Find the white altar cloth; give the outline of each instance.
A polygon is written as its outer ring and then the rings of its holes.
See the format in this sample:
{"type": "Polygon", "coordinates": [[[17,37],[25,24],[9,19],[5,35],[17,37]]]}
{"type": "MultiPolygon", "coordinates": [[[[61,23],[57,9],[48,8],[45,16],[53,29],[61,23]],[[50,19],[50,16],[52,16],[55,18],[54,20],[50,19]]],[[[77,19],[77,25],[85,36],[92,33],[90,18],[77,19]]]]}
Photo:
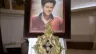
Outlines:
{"type": "MultiPolygon", "coordinates": [[[[29,44],[28,54],[36,54],[33,48],[32,47],[36,44],[37,38],[28,38],[29,44]]],[[[59,42],[60,42],[62,47],[65,48],[64,50],[62,50],[61,54],[65,54],[66,49],[66,40],[65,42],[63,38],[59,38],[59,42]]]]}

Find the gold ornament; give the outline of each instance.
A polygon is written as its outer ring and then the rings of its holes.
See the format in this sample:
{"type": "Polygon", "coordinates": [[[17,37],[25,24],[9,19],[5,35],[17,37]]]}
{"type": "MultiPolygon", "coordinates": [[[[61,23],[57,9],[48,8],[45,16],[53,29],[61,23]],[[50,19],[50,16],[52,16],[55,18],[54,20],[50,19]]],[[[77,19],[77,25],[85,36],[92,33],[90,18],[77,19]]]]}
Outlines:
{"type": "Polygon", "coordinates": [[[63,48],[59,42],[59,37],[53,35],[52,26],[50,23],[47,23],[45,26],[46,29],[45,30],[44,35],[38,36],[38,38],[35,46],[33,47],[36,53],[37,54],[60,54],[63,49],[63,48]]]}

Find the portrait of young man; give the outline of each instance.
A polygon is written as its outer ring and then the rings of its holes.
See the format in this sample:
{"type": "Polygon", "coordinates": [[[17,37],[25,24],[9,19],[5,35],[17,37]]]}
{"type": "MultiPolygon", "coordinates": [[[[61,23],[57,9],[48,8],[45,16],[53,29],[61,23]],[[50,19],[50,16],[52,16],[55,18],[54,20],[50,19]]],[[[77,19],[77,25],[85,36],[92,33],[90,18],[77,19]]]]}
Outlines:
{"type": "Polygon", "coordinates": [[[30,26],[29,30],[30,34],[32,32],[44,32],[45,28],[45,24],[49,23],[47,22],[51,23],[53,31],[56,32],[63,32],[64,34],[65,30],[65,19],[64,21],[65,17],[64,19],[63,8],[63,0],[37,0],[39,1],[35,0],[32,0],[32,6],[31,4],[32,9],[31,7],[30,20],[30,24],[29,28],[30,26]]]}

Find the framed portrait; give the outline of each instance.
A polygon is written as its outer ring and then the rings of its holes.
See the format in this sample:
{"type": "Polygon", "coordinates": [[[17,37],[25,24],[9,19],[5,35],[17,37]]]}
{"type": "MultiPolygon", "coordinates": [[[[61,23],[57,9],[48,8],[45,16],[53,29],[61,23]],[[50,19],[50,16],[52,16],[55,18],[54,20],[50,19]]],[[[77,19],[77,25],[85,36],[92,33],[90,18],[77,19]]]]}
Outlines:
{"type": "Polygon", "coordinates": [[[70,0],[25,0],[25,8],[24,23],[24,37],[37,37],[38,35],[42,35],[44,33],[45,29],[45,25],[49,22],[52,26],[52,30],[54,31],[54,35],[64,38],[70,38],[71,34],[70,36],[71,31],[71,27],[70,29],[71,24],[70,23],[71,19],[69,18],[71,18],[70,13],[71,12],[70,7],[70,0]]]}

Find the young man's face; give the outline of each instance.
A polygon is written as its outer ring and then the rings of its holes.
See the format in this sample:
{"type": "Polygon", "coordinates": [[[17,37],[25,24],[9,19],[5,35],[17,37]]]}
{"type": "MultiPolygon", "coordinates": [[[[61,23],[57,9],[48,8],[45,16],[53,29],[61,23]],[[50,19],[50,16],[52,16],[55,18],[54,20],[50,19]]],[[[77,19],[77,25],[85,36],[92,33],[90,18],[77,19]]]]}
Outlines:
{"type": "Polygon", "coordinates": [[[53,3],[47,2],[49,3],[46,3],[43,7],[43,13],[47,16],[49,16],[52,12],[54,7],[53,3]]]}

